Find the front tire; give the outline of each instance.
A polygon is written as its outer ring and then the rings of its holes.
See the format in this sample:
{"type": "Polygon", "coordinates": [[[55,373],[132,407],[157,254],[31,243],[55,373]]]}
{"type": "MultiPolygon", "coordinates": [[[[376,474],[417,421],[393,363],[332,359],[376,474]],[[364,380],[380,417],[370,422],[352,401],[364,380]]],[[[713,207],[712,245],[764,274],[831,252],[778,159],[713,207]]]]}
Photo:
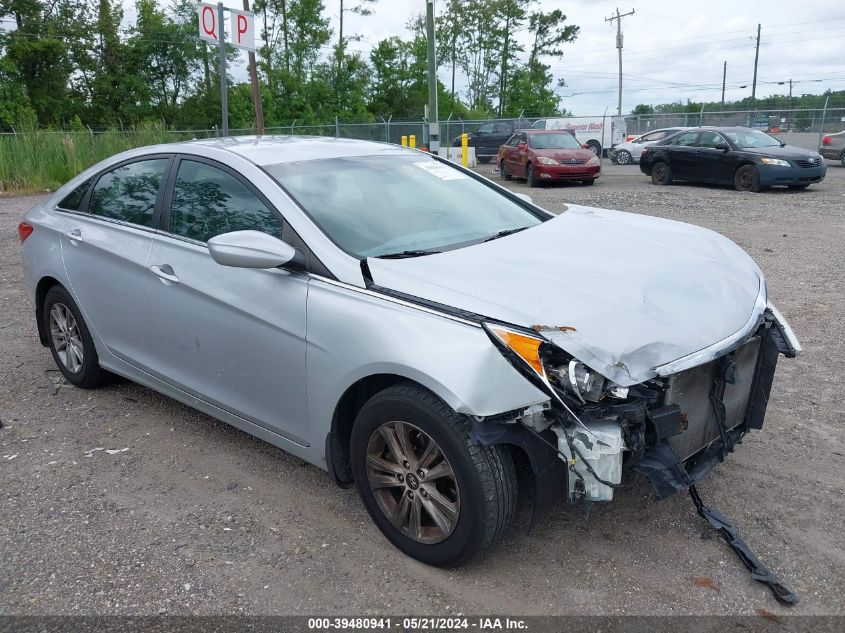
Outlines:
{"type": "Polygon", "coordinates": [[[651,176],[653,184],[658,185],[669,185],[672,183],[673,179],[669,165],[665,162],[659,161],[654,164],[651,169],[651,176]]]}
{"type": "Polygon", "coordinates": [[[743,165],[736,171],[734,179],[735,190],[743,192],[759,192],[760,188],[759,173],[757,169],[754,165],[743,165]]]}
{"type": "Polygon", "coordinates": [[[529,163],[526,167],[526,183],[529,187],[533,188],[538,186],[538,182],[536,180],[534,175],[533,166],[529,163]]]}
{"type": "Polygon", "coordinates": [[[594,140],[588,140],[585,144],[595,156],[600,156],[602,151],[602,146],[598,141],[594,140]]]}
{"type": "Polygon", "coordinates": [[[504,446],[481,447],[470,439],[466,420],[433,394],[415,384],[403,382],[379,392],[365,404],[356,418],[350,441],[350,459],[357,490],[368,512],[378,528],[403,553],[424,563],[437,566],[458,566],[490,548],[505,532],[512,520],[516,501],[516,473],[510,453],[504,446]]]}
{"type": "Polygon", "coordinates": [[[581,181],[581,184],[584,186],[592,186],[595,184],[596,180],[597,179],[589,179],[591,180],[587,180],[581,181]]]}
{"type": "Polygon", "coordinates": [[[626,150],[620,150],[615,157],[616,163],[619,165],[627,165],[633,163],[632,155],[626,150]]]}
{"type": "Polygon", "coordinates": [[[80,388],[89,389],[99,386],[107,380],[109,374],[100,367],[93,339],[77,305],[66,289],[57,285],[50,288],[45,297],[43,308],[43,321],[48,329],[48,345],[58,368],[67,381],[80,388]]]}

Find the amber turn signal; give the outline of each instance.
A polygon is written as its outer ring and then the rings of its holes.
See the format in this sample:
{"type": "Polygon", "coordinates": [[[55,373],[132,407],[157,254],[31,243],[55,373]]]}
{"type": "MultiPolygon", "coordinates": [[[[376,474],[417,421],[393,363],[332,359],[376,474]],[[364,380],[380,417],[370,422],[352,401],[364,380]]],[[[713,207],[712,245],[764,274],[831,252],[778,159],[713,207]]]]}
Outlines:
{"type": "Polygon", "coordinates": [[[539,349],[544,340],[538,338],[511,330],[496,326],[488,325],[489,331],[494,335],[508,348],[515,353],[523,360],[542,378],[546,379],[546,372],[539,355],[539,349]]]}

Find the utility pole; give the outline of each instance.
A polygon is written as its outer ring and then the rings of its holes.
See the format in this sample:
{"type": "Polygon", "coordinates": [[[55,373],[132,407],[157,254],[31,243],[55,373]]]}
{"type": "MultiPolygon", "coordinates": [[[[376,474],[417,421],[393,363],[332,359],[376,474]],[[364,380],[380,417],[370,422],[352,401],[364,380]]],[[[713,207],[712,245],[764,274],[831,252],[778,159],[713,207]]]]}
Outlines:
{"type": "Polygon", "coordinates": [[[434,0],[426,0],[426,25],[428,80],[428,125],[429,151],[436,154],[440,146],[439,137],[438,109],[437,96],[436,55],[434,9],[434,0]]]}
{"type": "Polygon", "coordinates": [[[725,96],[726,73],[726,68],[727,64],[726,59],[723,64],[723,77],[721,97],[721,106],[724,110],[725,96]]]}
{"type": "Polygon", "coordinates": [[[618,66],[619,70],[618,87],[618,115],[622,116],[622,60],[623,36],[621,26],[622,18],[628,16],[633,15],[636,11],[633,9],[627,13],[621,14],[617,6],[616,15],[605,19],[606,22],[611,22],[616,20],[617,24],[617,29],[616,46],[618,50],[618,66]]]}
{"type": "MultiPolygon", "coordinates": [[[[257,134],[264,135],[264,123],[263,108],[260,95],[260,89],[257,72],[256,56],[254,51],[249,51],[248,54],[250,79],[252,95],[256,120],[257,134]]],[[[245,11],[250,11],[249,0],[243,0],[243,7],[245,11]]]]}
{"type": "Polygon", "coordinates": [[[758,68],[759,54],[761,31],[761,24],[758,23],[757,32],[756,46],[754,68],[752,88],[752,112],[756,106],[756,95],[757,73],[758,68]]]}
{"type": "Polygon", "coordinates": [[[226,65],[225,33],[224,24],[224,6],[222,2],[218,2],[217,7],[217,16],[218,30],[220,77],[221,101],[222,123],[222,134],[224,137],[229,135],[228,118],[228,99],[227,88],[226,65]]]}

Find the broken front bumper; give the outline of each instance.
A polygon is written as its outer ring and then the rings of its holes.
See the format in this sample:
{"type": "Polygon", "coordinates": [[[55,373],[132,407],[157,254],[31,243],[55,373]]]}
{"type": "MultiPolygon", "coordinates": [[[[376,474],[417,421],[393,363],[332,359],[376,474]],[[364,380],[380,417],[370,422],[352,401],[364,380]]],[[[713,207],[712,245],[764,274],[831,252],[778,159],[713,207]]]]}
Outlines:
{"type": "Polygon", "coordinates": [[[702,366],[692,368],[670,377],[660,407],[648,409],[646,431],[650,440],[640,457],[630,460],[632,469],[648,477],[660,499],[687,488],[704,477],[733,450],[749,430],[762,428],[779,353],[793,358],[801,350],[800,345],[786,322],[771,305],[762,323],[754,334],[731,352],[702,366]]]}
{"type": "Polygon", "coordinates": [[[611,450],[618,442],[610,434],[614,427],[625,448],[625,466],[648,477],[660,499],[688,488],[704,477],[733,450],[749,430],[762,428],[779,353],[793,357],[802,349],[791,329],[772,305],[763,314],[758,327],[716,358],[632,388],[632,397],[622,403],[586,408],[578,413],[579,423],[562,416],[554,429],[558,436],[558,452],[569,461],[568,491],[570,500],[606,501],[612,499],[613,489],[621,480],[622,450],[611,450]]]}

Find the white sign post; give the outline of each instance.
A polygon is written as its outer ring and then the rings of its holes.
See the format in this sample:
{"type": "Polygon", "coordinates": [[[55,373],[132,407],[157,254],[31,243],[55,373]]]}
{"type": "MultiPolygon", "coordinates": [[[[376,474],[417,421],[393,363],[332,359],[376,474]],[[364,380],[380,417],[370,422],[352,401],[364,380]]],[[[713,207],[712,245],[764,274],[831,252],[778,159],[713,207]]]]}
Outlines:
{"type": "Polygon", "coordinates": [[[231,21],[231,33],[232,45],[245,50],[254,52],[256,50],[255,41],[255,34],[254,13],[246,11],[241,11],[230,9],[231,21]]]}

